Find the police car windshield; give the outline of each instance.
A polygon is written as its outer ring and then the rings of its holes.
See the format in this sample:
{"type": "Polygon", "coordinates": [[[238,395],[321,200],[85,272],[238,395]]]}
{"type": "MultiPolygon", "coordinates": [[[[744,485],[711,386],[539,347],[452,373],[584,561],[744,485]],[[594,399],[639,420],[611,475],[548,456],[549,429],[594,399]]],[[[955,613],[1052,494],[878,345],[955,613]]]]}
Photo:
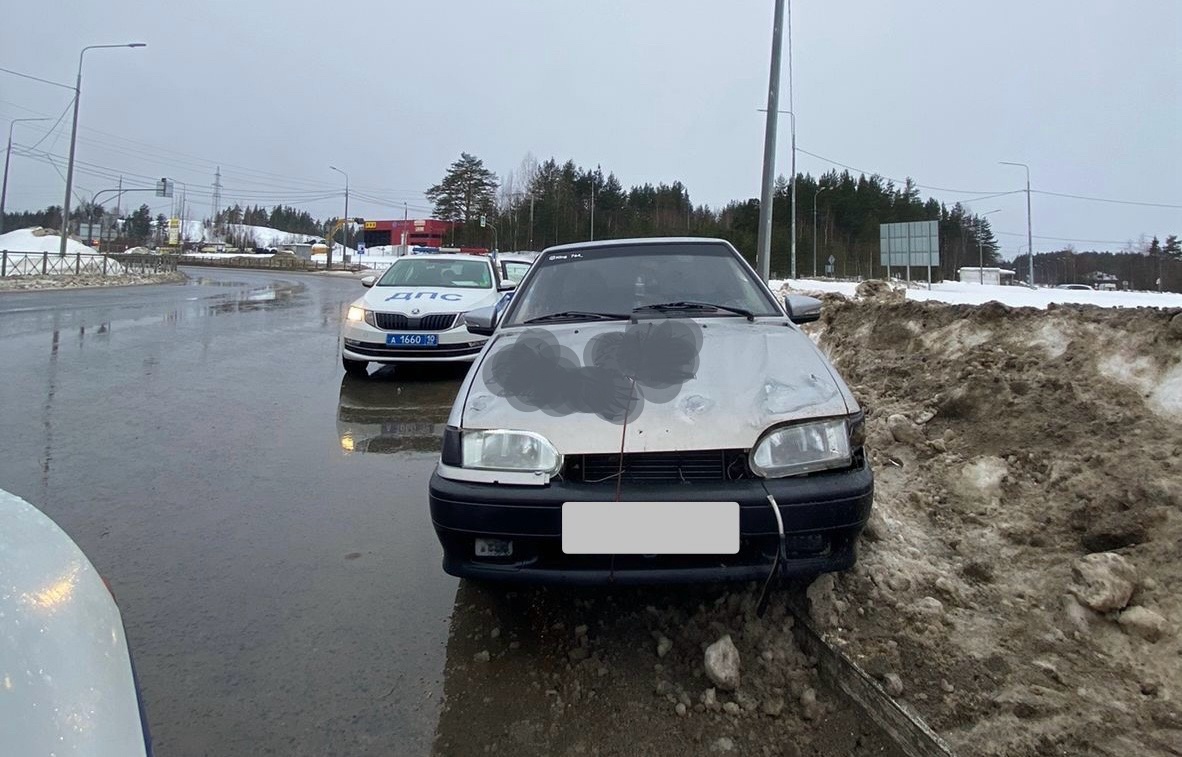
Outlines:
{"type": "Polygon", "coordinates": [[[424,287],[488,289],[493,287],[491,269],[484,259],[463,260],[448,260],[417,258],[405,258],[395,262],[379,280],[376,286],[401,286],[424,287]]]}

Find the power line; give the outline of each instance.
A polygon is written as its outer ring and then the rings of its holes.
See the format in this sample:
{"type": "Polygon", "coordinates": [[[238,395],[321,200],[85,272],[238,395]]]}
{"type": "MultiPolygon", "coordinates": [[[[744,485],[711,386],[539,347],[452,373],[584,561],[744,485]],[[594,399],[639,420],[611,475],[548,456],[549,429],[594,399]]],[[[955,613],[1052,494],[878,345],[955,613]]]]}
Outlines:
{"type": "Polygon", "coordinates": [[[6,68],[0,67],[0,71],[24,78],[59,87],[71,90],[75,88],[74,87],[50,80],[26,74],[6,68]]]}
{"type": "Polygon", "coordinates": [[[1060,197],[1082,200],[1127,205],[1178,209],[1182,209],[1182,205],[1178,204],[1146,202],[1103,198],[1079,195],[1042,190],[1035,190],[1031,189],[1032,193],[1060,197]]]}
{"type": "MultiPolygon", "coordinates": [[[[863,174],[882,177],[898,184],[905,184],[907,180],[902,180],[877,172],[851,166],[797,147],[797,151],[831,164],[863,174]]],[[[986,191],[975,191],[949,188],[920,184],[912,182],[912,186],[929,190],[972,195],[986,195],[990,197],[996,197],[1008,194],[1012,194],[1015,192],[999,192],[994,190],[986,191]]],[[[987,199],[987,197],[977,197],[976,199],[987,199]]]]}
{"type": "MultiPolygon", "coordinates": [[[[1056,241],[1079,242],[1084,243],[1107,244],[1125,244],[1127,240],[1108,240],[1086,239],[1036,235],[1032,238],[1056,241]]],[[[993,233],[1009,236],[1027,237],[1026,233],[996,231],[993,233]]]]}

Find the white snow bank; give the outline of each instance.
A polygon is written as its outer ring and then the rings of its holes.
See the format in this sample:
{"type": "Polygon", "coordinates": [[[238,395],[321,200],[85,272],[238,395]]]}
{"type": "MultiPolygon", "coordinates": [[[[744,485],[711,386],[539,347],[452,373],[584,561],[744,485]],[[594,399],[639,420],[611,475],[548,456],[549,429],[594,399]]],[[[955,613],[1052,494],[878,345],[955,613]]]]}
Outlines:
{"type": "MultiPolygon", "coordinates": [[[[58,232],[38,227],[31,227],[11,231],[0,235],[0,250],[6,250],[12,252],[45,252],[58,253],[60,248],[60,236],[58,232]]],[[[96,249],[70,238],[67,242],[67,254],[97,254],[96,249]]]]}
{"type": "MultiPolygon", "coordinates": [[[[1045,309],[1050,303],[1085,304],[1107,307],[1160,307],[1171,308],[1182,307],[1182,294],[1169,293],[1086,290],[1066,290],[1050,288],[1031,289],[1021,286],[982,285],[969,283],[945,281],[933,284],[930,291],[925,285],[912,283],[905,296],[914,300],[931,300],[955,304],[982,304],[993,301],[1016,307],[1024,306],[1045,309]]],[[[775,292],[787,284],[792,290],[804,292],[834,292],[853,298],[858,282],[798,279],[794,280],[773,280],[768,283],[775,292]]]]}

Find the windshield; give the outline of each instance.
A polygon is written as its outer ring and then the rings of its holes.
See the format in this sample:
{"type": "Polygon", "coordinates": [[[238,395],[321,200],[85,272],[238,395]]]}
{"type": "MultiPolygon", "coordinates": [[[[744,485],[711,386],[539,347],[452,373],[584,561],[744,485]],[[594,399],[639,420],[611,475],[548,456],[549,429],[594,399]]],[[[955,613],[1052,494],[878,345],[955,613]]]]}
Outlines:
{"type": "MultiPolygon", "coordinates": [[[[536,263],[537,270],[524,289],[514,299],[516,304],[506,318],[506,325],[517,325],[549,314],[575,311],[626,314],[646,305],[692,301],[746,310],[757,316],[776,316],[782,314],[751,273],[726,246],[703,244],[645,244],[550,253],[536,263]]],[[[669,311],[669,316],[733,316],[733,313],[706,310],[669,311]]]]}
{"type": "Polygon", "coordinates": [[[531,266],[531,263],[522,261],[502,261],[502,269],[505,279],[513,281],[520,282],[531,266]]]}
{"type": "Polygon", "coordinates": [[[404,258],[394,262],[377,283],[377,286],[403,286],[487,289],[493,287],[491,269],[484,259],[460,260],[447,260],[424,258],[404,258]]]}

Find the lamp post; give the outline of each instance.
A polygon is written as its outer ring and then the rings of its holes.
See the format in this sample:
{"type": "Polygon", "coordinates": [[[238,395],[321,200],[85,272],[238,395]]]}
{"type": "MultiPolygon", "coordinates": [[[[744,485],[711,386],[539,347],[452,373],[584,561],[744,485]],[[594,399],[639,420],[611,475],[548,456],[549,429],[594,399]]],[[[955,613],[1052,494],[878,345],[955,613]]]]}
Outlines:
{"type": "Polygon", "coordinates": [[[816,278],[818,274],[817,263],[817,199],[820,193],[833,187],[818,187],[814,195],[813,220],[813,277],[816,278]]]}
{"type": "MultiPolygon", "coordinates": [[[[981,229],[978,227],[977,239],[978,237],[979,257],[979,270],[980,284],[984,285],[983,270],[983,241],[981,235],[981,229]]],[[[988,215],[998,212],[1001,212],[1001,209],[996,209],[979,215],[979,218],[983,218],[988,215]]]]}
{"type": "Polygon", "coordinates": [[[123,48],[134,48],[145,47],[146,43],[130,43],[86,46],[80,51],[78,70],[74,90],[73,117],[67,170],[65,194],[62,210],[62,226],[60,238],[59,256],[64,257],[66,253],[69,230],[69,216],[76,145],[76,137],[79,113],[81,78],[84,55],[87,50],[96,49],[123,48]]]}
{"type": "Polygon", "coordinates": [[[15,124],[22,122],[47,121],[51,118],[29,118],[13,119],[10,123],[4,168],[2,185],[0,185],[0,233],[3,233],[5,224],[4,217],[7,183],[12,145],[13,131],[15,124]]]}
{"type": "Polygon", "coordinates": [[[1019,162],[999,161],[1000,164],[1016,166],[1020,166],[1024,168],[1026,172],[1026,189],[1028,232],[1028,246],[1030,258],[1029,271],[1029,285],[1034,288],[1033,246],[1032,241],[1031,201],[1030,178],[1029,165],[1019,162]]]}
{"type": "MultiPolygon", "coordinates": [[[[772,209],[775,162],[776,138],[778,122],[778,107],[780,83],[782,36],[785,0],[774,0],[773,32],[768,92],[759,222],[757,242],[757,269],[762,280],[768,281],[770,272],[770,251],[772,224],[772,209]]],[[[795,148],[793,134],[793,153],[795,148]]]]}
{"type": "MultiPolygon", "coordinates": [[[[345,203],[343,219],[344,223],[344,241],[342,255],[342,260],[345,256],[349,239],[349,216],[348,212],[349,190],[349,177],[347,173],[341,169],[330,165],[330,169],[342,174],[345,178],[345,203]]],[[[331,270],[332,262],[332,247],[331,240],[329,240],[326,263],[326,268],[331,270]]]]}

